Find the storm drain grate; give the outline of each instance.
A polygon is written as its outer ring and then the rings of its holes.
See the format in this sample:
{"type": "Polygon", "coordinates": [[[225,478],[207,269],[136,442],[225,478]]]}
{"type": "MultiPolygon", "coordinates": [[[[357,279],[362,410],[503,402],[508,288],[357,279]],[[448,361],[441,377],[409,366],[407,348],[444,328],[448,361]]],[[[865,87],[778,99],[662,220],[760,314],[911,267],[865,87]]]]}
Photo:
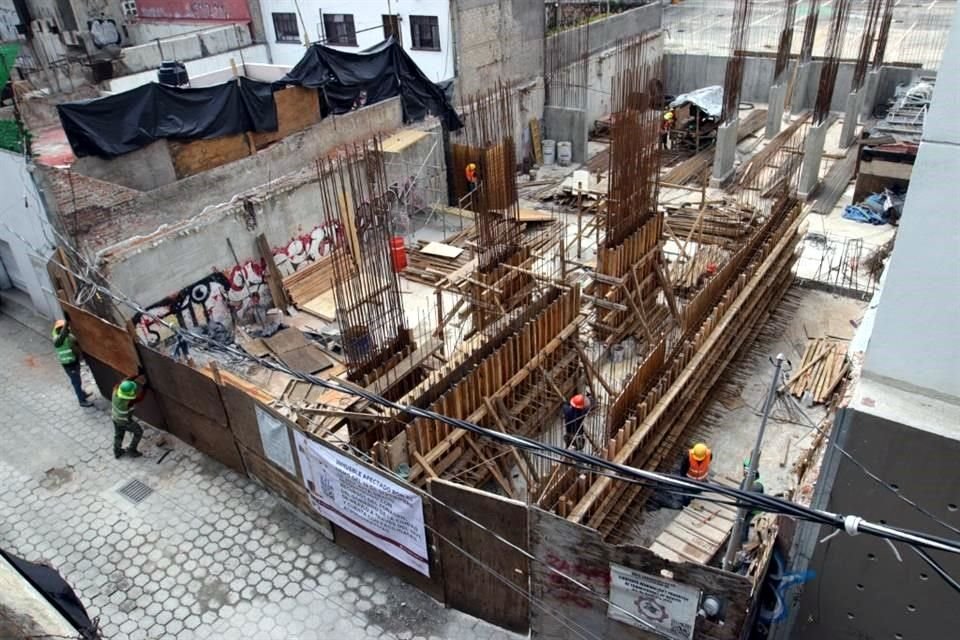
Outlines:
{"type": "Polygon", "coordinates": [[[138,504],[155,491],[140,480],[135,479],[130,481],[116,491],[125,498],[134,504],[138,504]]]}

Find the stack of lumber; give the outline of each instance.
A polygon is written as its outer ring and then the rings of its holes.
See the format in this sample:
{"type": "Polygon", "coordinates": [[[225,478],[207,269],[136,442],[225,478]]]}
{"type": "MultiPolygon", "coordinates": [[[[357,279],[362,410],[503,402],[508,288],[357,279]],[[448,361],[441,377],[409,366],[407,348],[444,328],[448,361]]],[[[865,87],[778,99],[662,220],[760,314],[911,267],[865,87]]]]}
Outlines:
{"type": "Polygon", "coordinates": [[[320,258],[286,277],[282,281],[283,287],[293,304],[299,307],[316,298],[333,287],[335,277],[333,263],[333,254],[320,258]]]}
{"type": "Polygon", "coordinates": [[[814,403],[826,403],[848,371],[848,365],[846,361],[847,344],[830,338],[809,339],[800,367],[785,385],[792,395],[800,397],[809,392],[814,403]]]}
{"type": "Polygon", "coordinates": [[[402,275],[410,280],[433,286],[447,280],[448,276],[470,262],[470,253],[455,245],[418,240],[416,249],[409,251],[407,256],[408,264],[402,275]]]}
{"type": "MultiPolygon", "coordinates": [[[[715,148],[712,146],[697,153],[688,159],[676,165],[661,177],[661,182],[678,185],[685,185],[693,179],[705,174],[712,167],[715,148]]],[[[738,143],[758,131],[766,122],[766,109],[754,109],[740,121],[738,128],[738,143]]]]}
{"type": "Polygon", "coordinates": [[[668,224],[671,232],[682,238],[690,237],[694,242],[723,245],[740,242],[756,230],[757,223],[755,211],[741,205],[731,203],[720,205],[716,204],[708,205],[702,210],[689,207],[666,207],[668,224]]]}

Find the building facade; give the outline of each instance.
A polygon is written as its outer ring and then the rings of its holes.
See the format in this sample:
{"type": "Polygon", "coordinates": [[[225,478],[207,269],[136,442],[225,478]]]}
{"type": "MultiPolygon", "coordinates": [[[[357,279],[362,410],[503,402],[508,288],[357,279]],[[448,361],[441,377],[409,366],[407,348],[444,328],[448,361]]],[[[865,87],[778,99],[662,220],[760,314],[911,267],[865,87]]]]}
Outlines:
{"type": "Polygon", "coordinates": [[[293,66],[303,57],[307,44],[321,43],[346,51],[359,52],[380,42],[390,35],[394,35],[428,78],[435,83],[455,76],[454,51],[456,45],[450,19],[450,0],[382,0],[359,2],[347,0],[261,0],[262,17],[273,64],[293,66]]]}

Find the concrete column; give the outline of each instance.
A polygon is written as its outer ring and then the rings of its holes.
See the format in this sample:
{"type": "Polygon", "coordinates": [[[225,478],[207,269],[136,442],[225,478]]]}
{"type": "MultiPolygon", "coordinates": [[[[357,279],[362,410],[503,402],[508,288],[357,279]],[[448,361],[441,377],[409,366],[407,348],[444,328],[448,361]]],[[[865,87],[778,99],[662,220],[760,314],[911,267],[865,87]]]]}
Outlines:
{"type": "Polygon", "coordinates": [[[711,185],[722,185],[729,179],[733,171],[738,138],[738,130],[739,118],[734,118],[733,120],[720,126],[717,132],[716,144],[711,185]]]}
{"type": "Polygon", "coordinates": [[[544,139],[553,139],[558,142],[567,141],[572,142],[572,161],[576,163],[586,163],[589,128],[587,120],[587,114],[585,110],[553,106],[544,106],[544,126],[545,134],[544,139]]]}
{"type": "Polygon", "coordinates": [[[861,116],[865,119],[871,118],[876,105],[877,96],[879,88],[880,70],[875,71],[870,71],[867,75],[864,86],[860,91],[863,97],[861,107],[861,116]]]}
{"type": "Polygon", "coordinates": [[[806,139],[803,165],[801,170],[798,194],[801,198],[806,199],[813,193],[819,183],[819,175],[826,135],[829,125],[829,119],[823,123],[810,127],[806,139]]]}
{"type": "Polygon", "coordinates": [[[780,132],[782,126],[785,103],[786,91],[786,85],[780,84],[775,84],[770,88],[765,137],[770,140],[780,132]]]}
{"type": "Polygon", "coordinates": [[[841,148],[845,149],[851,146],[855,140],[859,114],[861,107],[861,90],[851,92],[848,96],[845,115],[839,143],[841,148]]]}
{"type": "Polygon", "coordinates": [[[812,72],[813,63],[807,62],[798,65],[791,103],[791,113],[796,114],[804,111],[807,107],[807,103],[808,89],[812,72]]]}

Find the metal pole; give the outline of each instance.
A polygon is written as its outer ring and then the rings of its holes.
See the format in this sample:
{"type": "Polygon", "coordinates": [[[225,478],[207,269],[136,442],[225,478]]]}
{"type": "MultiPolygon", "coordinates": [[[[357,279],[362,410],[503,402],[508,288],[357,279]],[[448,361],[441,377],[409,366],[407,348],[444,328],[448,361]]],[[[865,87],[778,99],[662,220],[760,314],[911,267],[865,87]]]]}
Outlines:
{"type": "MultiPolygon", "coordinates": [[[[769,389],[763,409],[760,427],[754,447],[750,458],[749,469],[741,484],[741,489],[747,492],[751,489],[757,474],[758,463],[763,437],[767,423],[774,401],[777,387],[779,386],[782,367],[785,358],[782,353],[777,355],[774,376],[769,389]]],[[[748,512],[747,508],[742,507],[738,509],[736,521],[728,543],[722,566],[723,570],[730,571],[739,550],[748,512]]]]}

